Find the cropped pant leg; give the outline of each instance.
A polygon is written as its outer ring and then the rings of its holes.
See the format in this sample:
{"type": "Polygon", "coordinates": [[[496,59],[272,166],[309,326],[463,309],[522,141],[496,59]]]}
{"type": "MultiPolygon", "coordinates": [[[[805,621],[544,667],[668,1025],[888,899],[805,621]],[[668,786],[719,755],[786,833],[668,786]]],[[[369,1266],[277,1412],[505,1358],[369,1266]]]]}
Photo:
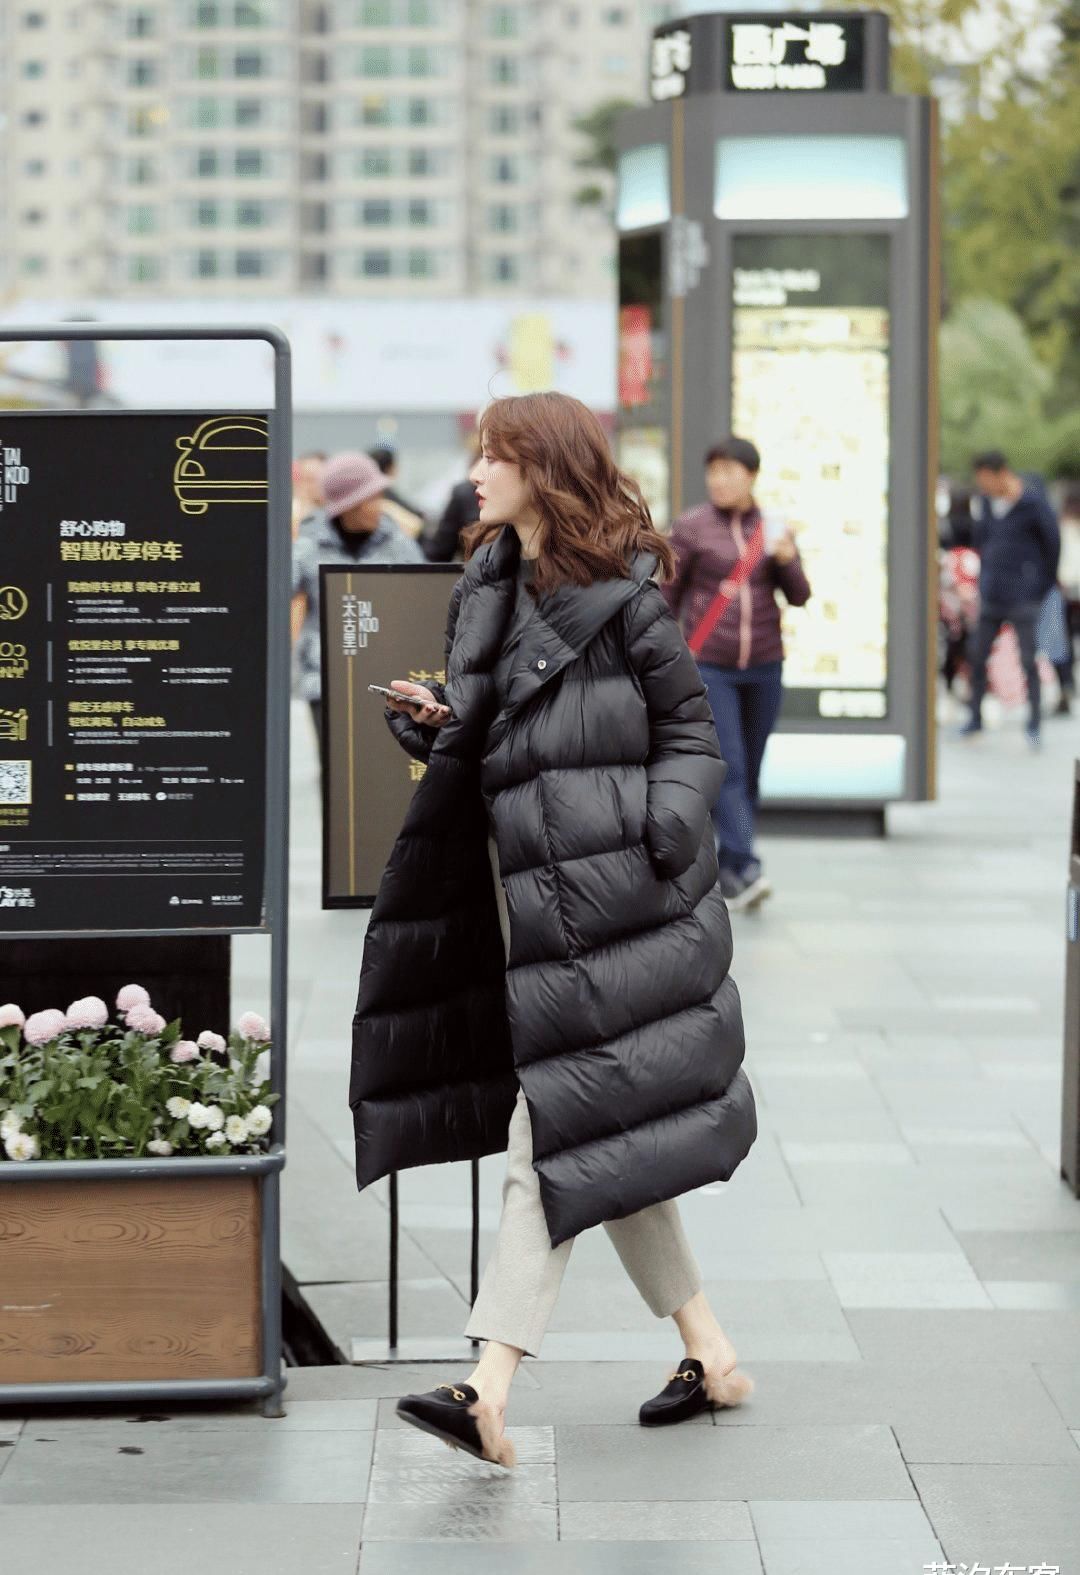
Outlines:
{"type": "MultiPolygon", "coordinates": [[[[536,1356],[555,1305],[573,1245],[572,1239],[552,1248],[540,1196],[539,1181],[532,1164],[532,1132],[525,1092],[519,1090],[508,1134],[507,1165],[498,1235],[465,1330],[466,1337],[498,1341],[536,1356]]],[[[626,1270],[650,1310],[658,1317],[668,1317],[701,1289],[701,1277],[673,1199],[649,1207],[623,1219],[605,1222],[606,1230],[626,1270]]],[[[509,925],[493,841],[489,845],[505,949],[509,951],[509,925]]]]}

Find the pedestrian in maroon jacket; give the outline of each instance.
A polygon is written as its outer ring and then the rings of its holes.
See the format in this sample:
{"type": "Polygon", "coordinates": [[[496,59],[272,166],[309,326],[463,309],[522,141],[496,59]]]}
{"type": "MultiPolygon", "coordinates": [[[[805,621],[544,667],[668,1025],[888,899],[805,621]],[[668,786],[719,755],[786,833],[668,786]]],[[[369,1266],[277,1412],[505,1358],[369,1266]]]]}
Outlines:
{"type": "Polygon", "coordinates": [[[752,494],[760,468],[760,456],[754,444],[733,436],[711,448],[705,458],[708,501],[681,515],[673,525],[672,540],[677,556],[676,578],[661,587],[698,661],[728,772],[712,814],[718,845],[721,885],[730,908],[737,910],[756,905],[771,892],[754,849],[754,820],[763,755],[781,705],[783,651],[778,590],[792,606],[803,606],[812,594],[790,529],[762,516],[752,494]]]}

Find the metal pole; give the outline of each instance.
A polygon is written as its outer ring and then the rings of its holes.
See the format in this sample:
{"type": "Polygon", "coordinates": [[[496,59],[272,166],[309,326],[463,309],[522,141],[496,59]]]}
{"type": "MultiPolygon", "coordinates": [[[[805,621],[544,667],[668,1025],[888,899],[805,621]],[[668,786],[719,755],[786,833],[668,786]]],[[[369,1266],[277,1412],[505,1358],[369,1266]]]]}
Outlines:
{"type": "MultiPolygon", "coordinates": [[[[470,1306],[475,1305],[479,1287],[479,1162],[475,1158],[471,1163],[471,1257],[470,1280],[470,1306]]],[[[473,1336],[470,1342],[474,1349],[479,1347],[480,1341],[473,1336]]]]}
{"type": "Polygon", "coordinates": [[[391,1350],[396,1350],[398,1343],[398,1262],[399,1236],[398,1175],[394,1170],[389,1177],[390,1233],[389,1266],[389,1346],[391,1350]]]}

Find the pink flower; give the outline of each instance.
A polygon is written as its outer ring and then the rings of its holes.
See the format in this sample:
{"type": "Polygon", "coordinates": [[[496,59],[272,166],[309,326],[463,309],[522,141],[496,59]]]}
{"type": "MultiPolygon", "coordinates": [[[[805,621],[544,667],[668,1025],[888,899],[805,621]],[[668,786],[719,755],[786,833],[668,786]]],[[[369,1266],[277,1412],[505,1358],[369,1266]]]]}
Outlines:
{"type": "Polygon", "coordinates": [[[169,1052],[169,1057],[172,1062],[178,1064],[187,1063],[199,1059],[199,1048],[193,1041],[181,1040],[174,1043],[169,1052]]]}
{"type": "Polygon", "coordinates": [[[223,1053],[227,1048],[225,1039],[221,1035],[208,1030],[205,1030],[198,1035],[197,1044],[200,1049],[209,1053],[223,1053]]]}
{"type": "Polygon", "coordinates": [[[267,1023],[259,1014],[252,1012],[244,1013],[239,1019],[238,1029],[241,1036],[250,1041],[267,1041],[270,1037],[270,1029],[267,1023]]]}
{"type": "Polygon", "coordinates": [[[66,1025],[69,1030],[96,1029],[105,1026],[108,1020],[108,1009],[104,1001],[96,997],[91,996],[74,1001],[69,1007],[66,1016],[66,1025]]]}
{"type": "Polygon", "coordinates": [[[0,1005],[0,1028],[12,1027],[23,1028],[26,1019],[20,1008],[13,1003],[0,1005]]]}
{"type": "Polygon", "coordinates": [[[136,984],[129,984],[120,990],[116,999],[117,1010],[123,1013],[127,1013],[136,1007],[150,1005],[150,996],[144,987],[136,984]]]}
{"type": "Polygon", "coordinates": [[[56,1038],[64,1031],[67,1025],[65,1014],[57,1009],[48,1009],[33,1014],[25,1021],[24,1034],[28,1043],[38,1046],[44,1045],[56,1038]]]}
{"type": "Polygon", "coordinates": [[[162,1032],[166,1025],[165,1019],[146,1004],[137,1004],[127,1012],[127,1026],[132,1029],[151,1037],[156,1036],[162,1032]]]}

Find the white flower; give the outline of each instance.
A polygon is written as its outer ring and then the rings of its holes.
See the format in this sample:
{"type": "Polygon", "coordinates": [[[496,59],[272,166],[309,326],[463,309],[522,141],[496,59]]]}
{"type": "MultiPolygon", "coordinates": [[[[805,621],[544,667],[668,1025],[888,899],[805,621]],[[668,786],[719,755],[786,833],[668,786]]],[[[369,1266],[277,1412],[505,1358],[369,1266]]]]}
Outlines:
{"type": "Polygon", "coordinates": [[[246,1119],[246,1126],[249,1135],[255,1137],[263,1136],[270,1131],[273,1118],[271,1110],[266,1106],[260,1104],[251,1110],[246,1119]]]}
{"type": "Polygon", "coordinates": [[[205,1029],[199,1035],[196,1042],[200,1049],[209,1053],[220,1053],[226,1051],[226,1041],[221,1035],[205,1029]]]}
{"type": "Polygon", "coordinates": [[[104,1027],[108,1020],[108,1009],[104,1001],[97,997],[89,996],[75,1001],[70,1004],[65,1015],[67,1030],[98,1029],[104,1027]]]}
{"type": "Polygon", "coordinates": [[[37,1158],[40,1152],[40,1146],[37,1137],[20,1131],[14,1133],[4,1141],[5,1152],[10,1160],[17,1161],[25,1161],[37,1158]]]}
{"type": "Polygon", "coordinates": [[[260,1052],[255,1061],[251,1076],[251,1085],[256,1088],[270,1079],[270,1061],[271,1053],[270,1048],[260,1052]]]}
{"type": "Polygon", "coordinates": [[[136,1006],[150,1006],[150,996],[145,988],[136,984],[129,984],[120,990],[116,999],[117,1009],[122,1013],[126,1013],[136,1006]]]}
{"type": "Polygon", "coordinates": [[[189,1114],[193,1107],[191,1101],[180,1096],[173,1096],[166,1101],[166,1112],[175,1119],[182,1119],[189,1114]]]}
{"type": "Polygon", "coordinates": [[[13,1110],[7,1110],[0,1119],[0,1142],[5,1141],[21,1131],[22,1117],[13,1110]]]}
{"type": "Polygon", "coordinates": [[[215,1131],[208,1136],[205,1141],[207,1148],[215,1148],[225,1145],[227,1140],[223,1132],[215,1131]]]}
{"type": "Polygon", "coordinates": [[[7,1003],[0,1006],[0,1028],[13,1026],[21,1029],[26,1021],[24,1015],[20,1008],[14,1003],[7,1003]]]}
{"type": "Polygon", "coordinates": [[[238,1022],[238,1030],[242,1037],[249,1041],[267,1041],[270,1037],[270,1030],[268,1024],[259,1014],[252,1012],[242,1014],[238,1022]]]}
{"type": "Polygon", "coordinates": [[[169,1052],[169,1058],[175,1064],[181,1064],[191,1062],[199,1059],[199,1051],[197,1046],[194,1042],[187,1040],[179,1040],[172,1045],[169,1052]]]}
{"type": "Polygon", "coordinates": [[[149,1141],[147,1144],[147,1151],[153,1154],[163,1156],[170,1156],[173,1152],[173,1145],[167,1140],[158,1138],[149,1141]]]}
{"type": "Polygon", "coordinates": [[[191,1103],[186,1113],[189,1126],[195,1130],[206,1128],[210,1125],[208,1118],[208,1108],[198,1101],[191,1103]]]}
{"type": "Polygon", "coordinates": [[[227,1118],[224,1129],[225,1135],[230,1144],[237,1145],[244,1143],[248,1136],[248,1127],[244,1117],[234,1114],[227,1118]]]}
{"type": "Polygon", "coordinates": [[[222,1108],[216,1104],[205,1107],[206,1115],[205,1124],[208,1129],[214,1132],[220,1131],[225,1123],[225,1117],[222,1108]]]}

